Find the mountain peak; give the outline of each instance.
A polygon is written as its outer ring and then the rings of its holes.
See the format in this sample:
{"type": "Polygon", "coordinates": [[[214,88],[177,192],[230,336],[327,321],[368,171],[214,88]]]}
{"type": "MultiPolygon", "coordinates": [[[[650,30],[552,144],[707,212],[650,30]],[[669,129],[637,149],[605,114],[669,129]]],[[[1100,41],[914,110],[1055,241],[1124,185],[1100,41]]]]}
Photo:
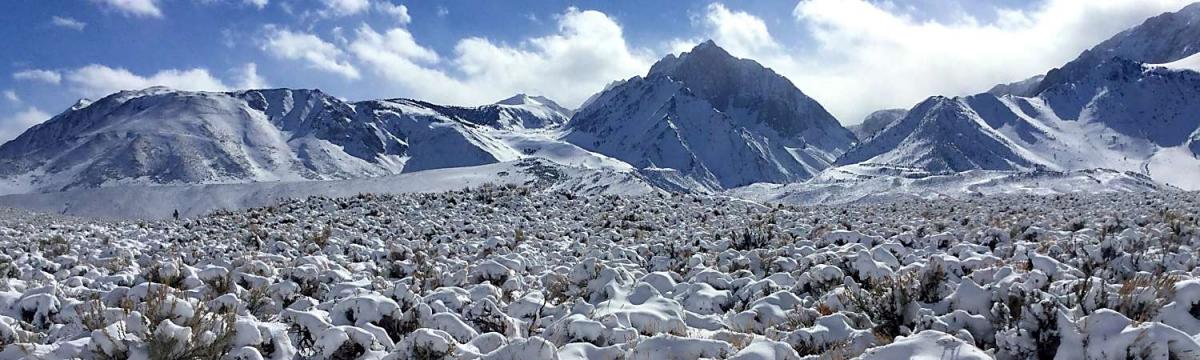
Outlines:
{"type": "Polygon", "coordinates": [[[646,77],[635,77],[609,88],[586,102],[569,124],[570,133],[565,139],[581,147],[622,160],[642,169],[673,169],[683,178],[716,188],[729,188],[757,182],[783,182],[807,179],[826,167],[854,142],[854,135],[844,128],[819,103],[808,97],[786,78],[752,60],[736,58],[711,40],[700,43],[685,53],[668,55],[653,65],[646,77]]]}
{"type": "Polygon", "coordinates": [[[500,105],[522,105],[529,104],[534,102],[538,102],[537,98],[541,96],[530,96],[524,93],[518,93],[518,94],[502,100],[495,102],[495,104],[500,105]]]}
{"type": "Polygon", "coordinates": [[[713,40],[707,40],[695,46],[691,50],[682,53],[677,56],[673,54],[668,55],[654,64],[649,71],[648,76],[653,76],[657,74],[663,74],[677,79],[682,76],[678,73],[692,69],[700,69],[712,71],[720,71],[724,70],[741,60],[735,57],[720,47],[713,40]]]}
{"type": "Polygon", "coordinates": [[[1168,12],[1149,18],[1139,25],[1121,32],[1090,49],[1084,51],[1080,56],[1059,68],[1050,70],[1040,82],[1033,92],[1025,95],[1035,95],[1054,87],[1089,76],[1096,67],[1108,62],[1124,63],[1133,62],[1148,64],[1161,64],[1177,61],[1200,52],[1200,3],[1194,3],[1174,12],[1168,12]]]}
{"type": "Polygon", "coordinates": [[[785,136],[798,136],[821,148],[843,150],[846,143],[852,141],[853,135],[845,129],[818,103],[806,95],[785,77],[753,60],[734,57],[711,40],[696,45],[691,51],[677,55],[668,55],[653,65],[647,75],[648,79],[665,77],[684,86],[687,90],[711,104],[713,108],[722,112],[740,109],[752,114],[746,119],[770,127],[785,136]]]}
{"type": "Polygon", "coordinates": [[[159,95],[169,93],[178,92],[174,89],[166,86],[157,85],[139,89],[135,89],[119,91],[116,93],[108,95],[120,98],[128,99],[147,96],[159,95]]]}
{"type": "Polygon", "coordinates": [[[725,50],[716,44],[713,40],[709,39],[702,42],[693,47],[689,53],[703,53],[708,52],[719,53],[729,55],[725,50]]]}
{"type": "Polygon", "coordinates": [[[1087,52],[1103,61],[1114,56],[1145,63],[1166,63],[1184,58],[1200,51],[1200,23],[1200,3],[1194,3],[1174,12],[1167,12],[1148,19],[1139,25],[1124,31],[1105,41],[1087,52]]]}
{"type": "Polygon", "coordinates": [[[517,106],[528,105],[544,107],[560,113],[569,117],[573,112],[554,101],[544,96],[538,95],[530,95],[523,93],[519,93],[513,96],[494,103],[496,105],[517,106]]]}

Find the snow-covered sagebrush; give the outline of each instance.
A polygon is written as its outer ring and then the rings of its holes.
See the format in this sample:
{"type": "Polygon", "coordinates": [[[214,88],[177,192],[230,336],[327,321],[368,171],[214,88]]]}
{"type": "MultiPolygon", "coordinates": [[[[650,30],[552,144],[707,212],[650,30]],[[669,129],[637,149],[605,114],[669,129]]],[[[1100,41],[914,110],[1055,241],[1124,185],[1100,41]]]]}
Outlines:
{"type": "Polygon", "coordinates": [[[1006,359],[1052,358],[1125,359],[1191,358],[1200,353],[1200,272],[1197,268],[1199,194],[1178,192],[1037,196],[1006,196],[811,207],[770,206],[731,198],[659,194],[638,197],[570,195],[509,186],[440,193],[295,200],[268,207],[183,220],[107,222],[0,210],[0,358],[42,358],[407,359],[695,359],[909,358],[1006,359]]]}

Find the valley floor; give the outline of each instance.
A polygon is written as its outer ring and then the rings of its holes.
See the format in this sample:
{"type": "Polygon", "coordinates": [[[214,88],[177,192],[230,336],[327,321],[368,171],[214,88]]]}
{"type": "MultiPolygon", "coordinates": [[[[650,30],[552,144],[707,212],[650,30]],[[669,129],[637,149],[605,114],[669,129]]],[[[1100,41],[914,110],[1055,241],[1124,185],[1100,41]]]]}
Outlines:
{"type": "Polygon", "coordinates": [[[101,221],[0,209],[0,358],[40,358],[419,359],[676,359],[929,358],[988,359],[1069,358],[1108,359],[1191,358],[1200,354],[1200,193],[1170,191],[1099,194],[1002,195],[949,199],[900,199],[862,204],[801,207],[763,204],[725,197],[656,193],[642,196],[580,195],[508,185],[429,194],[371,195],[286,201],[272,206],[181,220],[101,221]]]}

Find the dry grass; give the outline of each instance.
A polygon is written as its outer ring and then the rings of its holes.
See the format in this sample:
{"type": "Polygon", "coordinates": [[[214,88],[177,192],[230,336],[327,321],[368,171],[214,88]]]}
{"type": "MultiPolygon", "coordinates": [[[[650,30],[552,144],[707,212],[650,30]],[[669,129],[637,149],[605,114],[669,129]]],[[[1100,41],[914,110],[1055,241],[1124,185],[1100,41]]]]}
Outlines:
{"type": "MultiPolygon", "coordinates": [[[[105,315],[106,310],[101,302],[90,302],[81,318],[82,326],[87,329],[103,331],[110,339],[121,341],[128,339],[144,339],[149,359],[158,360],[220,359],[230,351],[235,333],[234,326],[236,315],[231,311],[216,312],[208,309],[204,302],[193,301],[194,315],[188,318],[181,318],[175,315],[179,307],[178,299],[185,299],[177,290],[163,286],[152,288],[140,303],[127,298],[121,302],[120,309],[126,317],[140,314],[145,327],[141,332],[129,333],[130,329],[123,322],[119,322],[115,333],[108,328],[109,320],[105,315]],[[157,330],[167,321],[189,330],[190,336],[186,339],[163,336],[157,330]]],[[[130,354],[122,352],[112,354],[96,351],[93,355],[98,359],[127,359],[130,354]]]]}

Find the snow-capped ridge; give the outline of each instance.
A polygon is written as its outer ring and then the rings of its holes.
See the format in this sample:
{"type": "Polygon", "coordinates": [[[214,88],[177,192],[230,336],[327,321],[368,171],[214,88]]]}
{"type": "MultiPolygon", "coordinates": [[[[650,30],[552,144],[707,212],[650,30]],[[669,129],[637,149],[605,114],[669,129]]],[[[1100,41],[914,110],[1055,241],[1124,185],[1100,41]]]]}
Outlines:
{"type": "Polygon", "coordinates": [[[1070,82],[1086,74],[1101,63],[1117,58],[1147,64],[1160,64],[1173,62],[1200,52],[1200,3],[1193,3],[1175,12],[1167,12],[1148,19],[1139,25],[1121,32],[1092,48],[1086,50],[1075,59],[1061,67],[1050,70],[1034,91],[1026,96],[1035,96],[1049,88],[1070,82]]]}
{"type": "Polygon", "coordinates": [[[573,111],[560,105],[556,102],[542,95],[533,95],[533,96],[521,93],[499,101],[494,104],[499,105],[511,105],[515,106],[524,105],[541,106],[550,108],[564,114],[570,115],[573,111]]]}
{"type": "Polygon", "coordinates": [[[853,148],[838,160],[837,165],[846,165],[862,163],[918,167],[934,173],[950,173],[977,169],[990,170],[1026,170],[1032,168],[1033,162],[1019,154],[1006,139],[991,132],[985,121],[962,99],[934,96],[913,107],[904,117],[894,121],[871,138],[853,148]]]}
{"type": "Polygon", "coordinates": [[[990,92],[958,98],[932,97],[913,108],[906,117],[855,147],[837,161],[839,165],[879,166],[939,173],[980,169],[1025,171],[1031,169],[1072,170],[1100,168],[1137,172],[1161,182],[1187,189],[1200,189],[1200,156],[1200,125],[1193,114],[1200,113],[1200,72],[1178,68],[1193,61],[1200,47],[1200,4],[1192,4],[1178,12],[1159,15],[1088,50],[1078,58],[1037,78],[994,88],[990,92]],[[931,111],[930,102],[950,105],[953,111],[931,111]]]}
{"type": "Polygon", "coordinates": [[[787,182],[807,179],[824,168],[854,142],[854,136],[816,102],[805,95],[785,78],[751,60],[735,58],[710,40],[680,55],[668,55],[653,65],[645,77],[635,76],[596,95],[578,110],[567,125],[567,140],[584,148],[617,158],[643,169],[675,169],[680,174],[717,188],[738,186],[756,182],[787,182]]]}
{"type": "Polygon", "coordinates": [[[552,128],[566,121],[567,117],[550,99],[530,97],[535,102],[521,105],[487,105],[479,107],[453,107],[402,99],[349,102],[315,89],[267,89],[224,92],[178,91],[163,87],[121,91],[82,106],[75,106],[0,146],[0,193],[47,191],[129,184],[195,184],[344,179],[379,176],[427,169],[479,165],[528,157],[523,150],[514,148],[497,133],[510,130],[552,128]]]}

